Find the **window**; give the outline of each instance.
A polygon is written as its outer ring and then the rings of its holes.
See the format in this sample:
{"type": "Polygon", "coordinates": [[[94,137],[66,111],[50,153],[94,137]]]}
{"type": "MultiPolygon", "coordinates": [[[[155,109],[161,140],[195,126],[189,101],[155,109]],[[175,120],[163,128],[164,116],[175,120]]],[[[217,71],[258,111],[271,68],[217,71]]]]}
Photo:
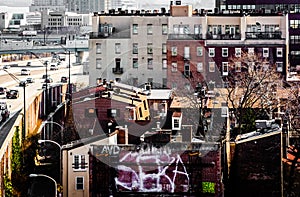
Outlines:
{"type": "Polygon", "coordinates": [[[133,34],[138,34],[138,24],[133,24],[133,34]]]}
{"type": "Polygon", "coordinates": [[[133,43],[133,54],[138,54],[138,43],[133,43]]]}
{"type": "Polygon", "coordinates": [[[170,55],[175,56],[177,56],[177,47],[173,46],[175,47],[171,47],[171,50],[172,54],[170,55]]]}
{"type": "Polygon", "coordinates": [[[144,109],[145,110],[147,110],[147,104],[146,100],[143,101],[144,109]]]}
{"type": "Polygon", "coordinates": [[[97,58],[96,61],[96,69],[101,69],[102,67],[102,59],[101,58],[97,58]]]}
{"type": "Polygon", "coordinates": [[[184,58],[186,59],[190,59],[190,47],[184,47],[184,58]]]}
{"type": "Polygon", "coordinates": [[[248,54],[250,55],[254,55],[254,48],[248,48],[248,54]]]}
{"type": "Polygon", "coordinates": [[[235,71],[237,72],[241,72],[241,62],[235,62],[235,71]]]}
{"type": "Polygon", "coordinates": [[[119,58],[115,58],[115,67],[116,69],[120,69],[121,67],[121,59],[119,58]]]}
{"type": "Polygon", "coordinates": [[[263,48],[263,57],[269,57],[269,48],[263,48]]]}
{"type": "Polygon", "coordinates": [[[198,62],[197,65],[197,72],[203,72],[203,63],[202,62],[198,62]]]}
{"type": "Polygon", "coordinates": [[[283,57],[283,48],[277,48],[277,54],[276,52],[277,57],[283,57]]]}
{"type": "Polygon", "coordinates": [[[121,52],[121,43],[115,43],[115,54],[120,54],[121,52]]]}
{"type": "Polygon", "coordinates": [[[162,67],[163,69],[167,69],[167,59],[163,59],[162,62],[162,67]]]}
{"type": "Polygon", "coordinates": [[[168,28],[167,24],[162,24],[162,34],[164,35],[168,34],[168,28]]]}
{"type": "Polygon", "coordinates": [[[101,44],[102,43],[96,43],[96,52],[97,54],[101,54],[102,53],[101,44]]]}
{"type": "Polygon", "coordinates": [[[76,170],[85,170],[87,168],[87,164],[85,160],[85,155],[74,155],[73,160],[73,169],[76,170]]]}
{"type": "Polygon", "coordinates": [[[166,43],[163,43],[162,46],[162,54],[166,54],[167,52],[167,47],[166,43]]]}
{"type": "Polygon", "coordinates": [[[184,74],[186,77],[190,77],[190,66],[189,62],[185,62],[184,65],[184,74]]]}
{"type": "Polygon", "coordinates": [[[177,89],[177,83],[176,82],[172,82],[172,89],[177,89]]]}
{"type": "Polygon", "coordinates": [[[152,35],[153,31],[152,24],[147,24],[147,33],[148,35],[152,35]]]}
{"type": "Polygon", "coordinates": [[[143,116],[143,112],[141,107],[139,107],[139,115],[141,119],[143,116]]]}
{"type": "Polygon", "coordinates": [[[283,72],[283,62],[276,62],[276,66],[277,72],[283,72]]]}
{"type": "Polygon", "coordinates": [[[147,68],[149,69],[153,69],[153,59],[152,58],[148,58],[147,61],[147,68]]]}
{"type": "Polygon", "coordinates": [[[235,48],[235,57],[241,57],[241,48],[235,48]]]}
{"type": "Polygon", "coordinates": [[[228,76],[228,62],[222,62],[222,68],[223,74],[222,72],[223,76],[228,76]]]}
{"type": "Polygon", "coordinates": [[[153,48],[151,47],[153,47],[152,43],[148,43],[147,46],[147,52],[148,54],[152,54],[153,52],[153,48]]]}
{"type": "Polygon", "coordinates": [[[215,55],[215,48],[209,48],[209,57],[214,57],[215,55]]]}
{"type": "Polygon", "coordinates": [[[107,109],[107,117],[112,118],[119,117],[120,115],[120,110],[118,109],[107,109]]]}
{"type": "Polygon", "coordinates": [[[138,58],[133,58],[133,68],[138,68],[138,58]]]}
{"type": "Polygon", "coordinates": [[[209,62],[209,72],[215,72],[215,62],[209,62]]]}
{"type": "Polygon", "coordinates": [[[196,50],[197,54],[197,56],[200,56],[198,57],[203,56],[203,48],[200,46],[196,48],[197,52],[196,50]]]}
{"type": "Polygon", "coordinates": [[[75,181],[76,183],[75,182],[76,188],[76,190],[84,190],[84,177],[76,177],[75,181]]]}
{"type": "Polygon", "coordinates": [[[194,34],[196,35],[201,34],[202,30],[202,28],[200,24],[195,24],[194,27],[194,34]]]}
{"type": "Polygon", "coordinates": [[[222,48],[222,57],[228,57],[228,48],[222,48]]]}
{"type": "Polygon", "coordinates": [[[173,72],[177,72],[177,62],[172,62],[171,67],[172,65],[171,70],[173,72]]]}

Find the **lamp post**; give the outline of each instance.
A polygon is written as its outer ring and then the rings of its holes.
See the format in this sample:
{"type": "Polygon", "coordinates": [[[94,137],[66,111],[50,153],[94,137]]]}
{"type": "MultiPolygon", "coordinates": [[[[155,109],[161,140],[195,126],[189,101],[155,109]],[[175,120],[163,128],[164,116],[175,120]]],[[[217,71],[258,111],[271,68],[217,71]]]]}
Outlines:
{"type": "Polygon", "coordinates": [[[28,176],[32,178],[37,177],[45,177],[53,181],[55,185],[55,194],[54,192],[55,196],[56,197],[57,197],[57,182],[51,177],[47,175],[41,174],[31,174],[28,176]]]}
{"type": "MultiPolygon", "coordinates": [[[[42,127],[43,126],[47,124],[54,124],[60,127],[61,131],[60,130],[61,138],[61,142],[63,145],[62,141],[63,143],[63,133],[64,127],[60,124],[56,122],[52,121],[45,121],[42,123],[42,127]]],[[[44,140],[46,140],[46,135],[45,131],[43,136],[44,140]]]]}
{"type": "MultiPolygon", "coordinates": [[[[24,139],[26,134],[26,92],[25,87],[26,89],[26,85],[24,82],[23,87],[23,124],[22,135],[22,139],[24,139]]],[[[18,83],[20,83],[21,80],[18,78],[16,76],[5,69],[2,70],[4,71],[12,78],[18,83]]]]}
{"type": "Polygon", "coordinates": [[[61,164],[62,160],[61,162],[62,156],[61,158],[62,153],[61,155],[62,150],[62,146],[58,143],[54,141],[50,140],[38,140],[39,145],[40,144],[45,142],[52,143],[58,146],[60,150],[59,155],[59,179],[60,183],[62,182],[61,179],[61,164]]]}

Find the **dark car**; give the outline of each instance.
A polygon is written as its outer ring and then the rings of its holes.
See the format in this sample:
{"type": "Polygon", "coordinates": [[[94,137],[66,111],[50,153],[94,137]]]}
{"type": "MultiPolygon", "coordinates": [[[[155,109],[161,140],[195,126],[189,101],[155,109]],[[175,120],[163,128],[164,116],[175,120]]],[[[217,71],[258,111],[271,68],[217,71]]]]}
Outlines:
{"type": "Polygon", "coordinates": [[[31,62],[27,62],[26,66],[31,66],[32,65],[31,62]]]}
{"type": "Polygon", "coordinates": [[[42,79],[45,79],[50,77],[50,75],[48,74],[46,75],[45,73],[42,77],[42,79]]]}
{"type": "Polygon", "coordinates": [[[43,83],[52,83],[53,81],[53,79],[49,77],[43,81],[45,82],[43,83]]]}
{"type": "Polygon", "coordinates": [[[19,86],[21,87],[29,85],[28,84],[27,80],[23,80],[19,82],[19,86]]]}
{"type": "Polygon", "coordinates": [[[62,84],[63,83],[67,83],[68,81],[68,77],[62,76],[61,79],[62,84]]]}
{"type": "Polygon", "coordinates": [[[26,79],[27,83],[34,83],[35,81],[35,79],[30,77],[29,77],[26,79]]]}
{"type": "Polygon", "coordinates": [[[9,65],[5,65],[4,64],[3,69],[8,69],[12,67],[9,65]]]}
{"type": "Polygon", "coordinates": [[[0,87],[0,94],[5,94],[7,90],[7,88],[5,87],[0,87]]]}
{"type": "Polygon", "coordinates": [[[18,98],[19,96],[19,91],[17,90],[10,90],[6,92],[6,98],[9,99],[18,98]]]}

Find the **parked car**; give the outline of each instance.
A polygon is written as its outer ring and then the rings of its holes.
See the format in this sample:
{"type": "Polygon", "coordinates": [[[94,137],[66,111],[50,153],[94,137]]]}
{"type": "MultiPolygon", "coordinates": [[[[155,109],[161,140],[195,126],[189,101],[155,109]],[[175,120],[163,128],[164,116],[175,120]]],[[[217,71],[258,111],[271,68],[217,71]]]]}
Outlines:
{"type": "Polygon", "coordinates": [[[19,91],[14,89],[12,89],[6,92],[6,98],[9,99],[18,98],[19,96],[19,91]]]}
{"type": "Polygon", "coordinates": [[[31,66],[32,65],[31,62],[27,62],[26,66],[31,66]]]}
{"type": "Polygon", "coordinates": [[[12,67],[9,65],[5,65],[4,64],[3,69],[8,69],[12,67]]]}
{"type": "Polygon", "coordinates": [[[68,81],[68,77],[62,76],[61,79],[62,84],[63,83],[67,83],[68,81]]]}
{"type": "Polygon", "coordinates": [[[31,77],[29,77],[26,79],[27,83],[34,83],[35,81],[35,79],[31,77]]]}
{"type": "Polygon", "coordinates": [[[7,90],[7,88],[5,87],[0,87],[0,94],[5,94],[7,90]]]}
{"type": "Polygon", "coordinates": [[[52,83],[53,81],[53,79],[49,77],[50,78],[45,79],[44,82],[45,83],[52,83]]]}
{"type": "Polygon", "coordinates": [[[24,87],[22,86],[27,86],[28,84],[27,80],[23,80],[19,82],[19,86],[24,87]]]}
{"type": "Polygon", "coordinates": [[[21,75],[30,75],[30,70],[28,69],[21,69],[21,75]]]}

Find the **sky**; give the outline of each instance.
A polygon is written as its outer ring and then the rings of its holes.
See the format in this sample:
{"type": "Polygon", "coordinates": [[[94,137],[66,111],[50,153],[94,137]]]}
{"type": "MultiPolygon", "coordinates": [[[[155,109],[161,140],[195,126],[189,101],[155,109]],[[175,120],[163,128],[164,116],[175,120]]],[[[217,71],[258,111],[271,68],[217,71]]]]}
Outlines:
{"type": "MultiPolygon", "coordinates": [[[[155,9],[164,6],[164,7],[169,6],[170,2],[170,0],[153,0],[149,1],[141,0],[136,0],[140,5],[140,9],[150,9],[153,5],[155,9]]],[[[214,0],[182,0],[182,5],[191,4],[193,4],[193,8],[201,9],[205,9],[209,8],[210,9],[215,7],[214,4],[214,0]]],[[[32,0],[0,0],[0,6],[20,7],[27,7],[31,4],[32,0]]]]}

